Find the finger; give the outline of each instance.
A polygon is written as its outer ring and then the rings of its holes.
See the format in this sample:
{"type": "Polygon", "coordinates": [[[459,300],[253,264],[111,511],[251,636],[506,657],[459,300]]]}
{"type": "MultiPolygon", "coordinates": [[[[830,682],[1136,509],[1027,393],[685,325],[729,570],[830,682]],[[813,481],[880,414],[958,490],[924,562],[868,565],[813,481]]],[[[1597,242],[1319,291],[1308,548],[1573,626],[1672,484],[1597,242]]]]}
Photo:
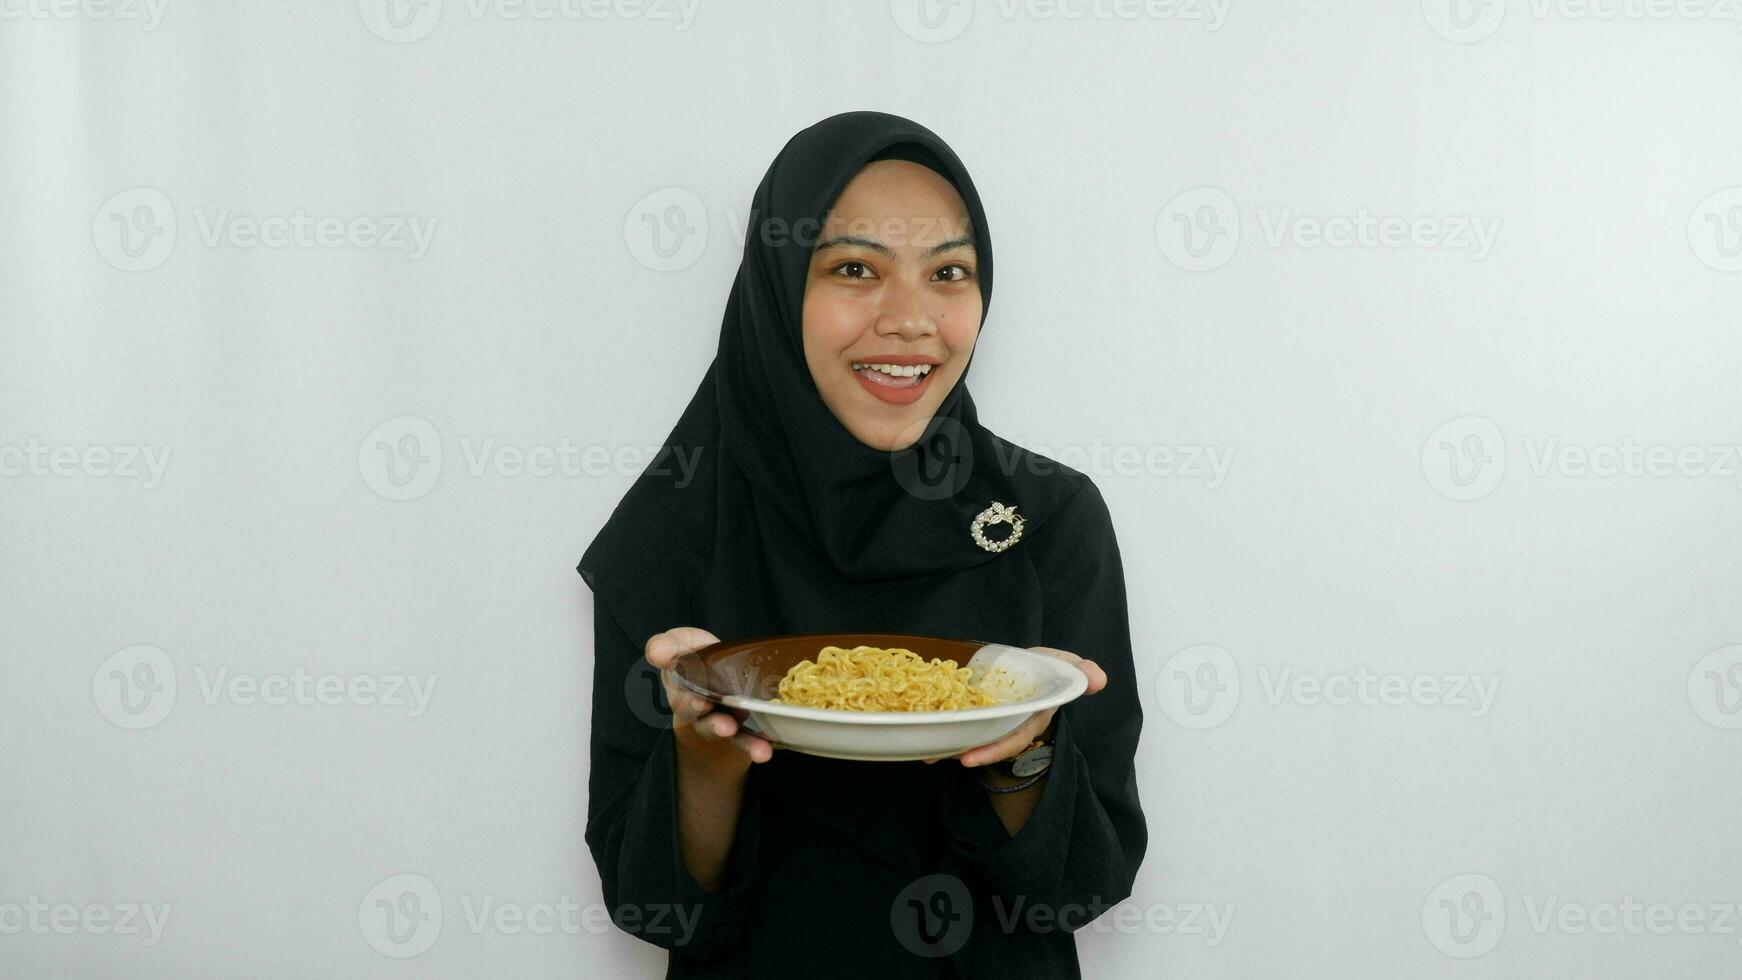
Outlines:
{"type": "Polygon", "coordinates": [[[1083,659],[1078,665],[1088,677],[1087,694],[1095,694],[1108,684],[1108,677],[1104,670],[1092,661],[1083,659]]]}
{"type": "Polygon", "coordinates": [[[1086,693],[1093,694],[1104,688],[1108,682],[1108,678],[1104,670],[1099,665],[1072,652],[1050,647],[1038,646],[1029,649],[1051,655],[1070,662],[1085,673],[1088,683],[1086,693]]]}
{"type": "Polygon", "coordinates": [[[1027,746],[1034,737],[1046,728],[1051,716],[1049,712],[1041,712],[1010,734],[994,742],[971,749],[960,756],[962,766],[973,767],[992,763],[1014,756],[1027,746]]]}
{"type": "Polygon", "coordinates": [[[682,690],[675,690],[668,686],[667,691],[668,700],[672,707],[675,724],[690,724],[715,709],[714,703],[707,699],[682,690]]]}
{"type": "Polygon", "coordinates": [[[667,669],[673,660],[685,653],[719,642],[718,638],[708,631],[697,627],[678,627],[655,635],[648,640],[644,654],[647,660],[657,668],[667,669]]]}
{"type": "Polygon", "coordinates": [[[739,725],[730,715],[719,712],[711,712],[695,722],[692,727],[703,740],[714,741],[729,738],[738,733],[739,725]]]}
{"type": "Polygon", "coordinates": [[[731,736],[731,741],[744,751],[754,763],[761,763],[769,761],[772,757],[773,747],[767,740],[743,731],[731,736]]]}

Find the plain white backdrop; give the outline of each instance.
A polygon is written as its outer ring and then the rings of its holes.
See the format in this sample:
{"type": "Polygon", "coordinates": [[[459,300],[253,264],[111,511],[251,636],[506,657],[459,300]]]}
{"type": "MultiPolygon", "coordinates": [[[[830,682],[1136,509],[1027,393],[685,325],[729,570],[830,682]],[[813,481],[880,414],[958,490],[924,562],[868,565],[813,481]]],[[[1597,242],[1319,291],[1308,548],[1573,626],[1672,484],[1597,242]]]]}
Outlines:
{"type": "Polygon", "coordinates": [[[1735,976],[1742,967],[1742,646],[1742,428],[1736,369],[1742,354],[1742,20],[1719,2],[1325,2],[581,3],[450,0],[221,4],[171,0],[0,0],[0,972],[8,976],[659,976],[665,954],[608,926],[584,840],[592,604],[573,564],[677,417],[711,358],[754,184],[788,136],[832,112],[871,107],[914,117],[948,140],[976,175],[997,247],[998,283],[970,386],[992,430],[1090,472],[1109,499],[1124,555],[1147,722],[1138,767],[1152,842],[1133,897],[1078,935],[1088,977],[1735,976]]]}

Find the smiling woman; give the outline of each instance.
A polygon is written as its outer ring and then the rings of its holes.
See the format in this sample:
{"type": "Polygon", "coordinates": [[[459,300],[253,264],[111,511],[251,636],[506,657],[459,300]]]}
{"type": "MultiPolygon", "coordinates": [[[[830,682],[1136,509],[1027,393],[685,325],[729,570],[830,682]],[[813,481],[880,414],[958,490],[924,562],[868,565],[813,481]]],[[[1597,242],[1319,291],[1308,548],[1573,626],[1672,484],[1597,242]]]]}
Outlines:
{"type": "Polygon", "coordinates": [[[619,918],[626,929],[671,951],[669,977],[1078,977],[1071,908],[1106,907],[1128,896],[1148,842],[1132,763],[1142,722],[1120,554],[1106,503],[1087,476],[1004,441],[981,424],[965,381],[991,299],[994,255],[985,212],[967,170],[947,144],[919,124],[881,112],[833,115],[793,137],[772,163],[754,195],[743,257],[725,309],[716,358],[665,445],[702,454],[687,484],[651,467],[632,486],[577,566],[595,596],[592,749],[586,836],[610,907],[699,909],[691,935],[633,928],[646,914],[619,918]],[[671,681],[678,657],[719,641],[798,634],[903,634],[1015,646],[1070,678],[1069,694],[1029,713],[1007,734],[943,760],[900,751],[894,726],[839,758],[782,749],[741,726],[748,712],[671,681]]]}

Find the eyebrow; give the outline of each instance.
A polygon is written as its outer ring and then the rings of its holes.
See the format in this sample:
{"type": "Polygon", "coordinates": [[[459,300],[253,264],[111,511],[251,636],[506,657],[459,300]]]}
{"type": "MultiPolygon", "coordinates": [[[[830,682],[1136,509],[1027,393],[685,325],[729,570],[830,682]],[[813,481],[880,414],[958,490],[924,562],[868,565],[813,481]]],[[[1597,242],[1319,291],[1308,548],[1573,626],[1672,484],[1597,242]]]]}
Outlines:
{"type": "MultiPolygon", "coordinates": [[[[849,235],[832,238],[819,243],[814,251],[819,252],[833,247],[854,246],[863,247],[893,258],[893,251],[878,241],[860,236],[849,235]]],[[[927,250],[921,258],[930,258],[950,250],[965,246],[973,249],[975,243],[971,237],[962,237],[940,243],[927,250]]]]}

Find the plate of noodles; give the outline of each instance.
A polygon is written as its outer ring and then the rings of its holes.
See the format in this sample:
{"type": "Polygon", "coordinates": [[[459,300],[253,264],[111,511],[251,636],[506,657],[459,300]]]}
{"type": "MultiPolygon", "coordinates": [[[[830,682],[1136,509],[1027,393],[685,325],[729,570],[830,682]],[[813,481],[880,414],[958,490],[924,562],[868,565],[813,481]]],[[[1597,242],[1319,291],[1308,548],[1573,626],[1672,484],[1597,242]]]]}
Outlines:
{"type": "Polygon", "coordinates": [[[1071,701],[1086,692],[1087,677],[1076,665],[1049,654],[1002,644],[898,634],[802,634],[717,643],[678,657],[669,669],[678,687],[747,713],[742,726],[780,747],[819,756],[860,761],[906,761],[949,756],[1008,735],[1035,713],[1071,701]]]}

